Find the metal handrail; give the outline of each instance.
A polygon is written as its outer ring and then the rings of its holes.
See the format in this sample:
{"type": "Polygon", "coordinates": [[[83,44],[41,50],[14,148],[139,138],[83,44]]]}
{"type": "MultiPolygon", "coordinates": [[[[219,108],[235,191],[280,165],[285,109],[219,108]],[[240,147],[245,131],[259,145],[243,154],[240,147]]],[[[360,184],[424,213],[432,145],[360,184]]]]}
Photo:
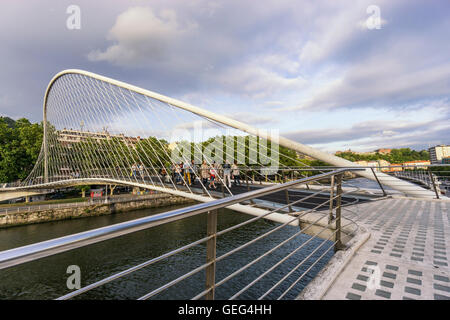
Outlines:
{"type": "MultiPolygon", "coordinates": [[[[263,218],[285,207],[289,206],[289,204],[281,208],[270,211],[260,216],[248,220],[239,224],[220,231],[201,239],[155,258],[103,279],[77,290],[58,298],[57,300],[64,300],[69,299],[86,292],[145,267],[181,252],[199,244],[209,241],[215,241],[214,239],[237,228],[263,218]]],[[[314,208],[308,210],[295,217],[248,242],[218,257],[212,259],[206,263],[188,272],[139,298],[139,300],[145,300],[165,290],[203,270],[210,268],[216,263],[263,238],[288,225],[301,217],[305,216],[333,200],[342,197],[338,194],[333,198],[331,198],[324,202],[319,204],[314,208]]],[[[233,277],[272,252],[308,229],[313,225],[324,218],[321,216],[306,227],[273,248],[259,257],[220,281],[216,283],[213,282],[211,287],[193,298],[194,300],[211,293],[216,288],[224,283],[229,279],[233,277]]],[[[313,239],[323,232],[327,227],[323,226],[320,231],[314,235],[307,241],[302,244],[296,251],[300,249],[313,239]]],[[[341,229],[336,229],[328,239],[339,233],[341,229]]],[[[339,240],[336,239],[331,247],[338,245],[339,240]]],[[[350,223],[341,227],[346,227],[350,224],[357,224],[349,219],[350,223]]],[[[211,221],[209,220],[211,212],[208,212],[208,225],[211,221]]],[[[313,263],[314,266],[321,258],[320,258],[313,263]]],[[[336,210],[341,209],[337,205],[336,210]]],[[[302,199],[293,202],[300,202],[302,199]]],[[[355,231],[349,234],[353,235],[355,231]]],[[[217,213],[211,215],[213,216],[217,214],[217,213]]]]}
{"type": "MultiPolygon", "coordinates": [[[[309,182],[348,171],[348,169],[341,169],[326,173],[311,177],[305,178],[287,182],[282,184],[275,185],[249,192],[194,205],[187,208],[182,208],[159,214],[87,231],[67,236],[0,252],[0,270],[12,266],[20,264],[40,258],[84,246],[141,230],[157,225],[181,219],[186,217],[203,213],[222,208],[248,200],[290,188],[296,185],[309,182]]],[[[352,169],[351,171],[362,170],[360,169],[352,169]]]]}

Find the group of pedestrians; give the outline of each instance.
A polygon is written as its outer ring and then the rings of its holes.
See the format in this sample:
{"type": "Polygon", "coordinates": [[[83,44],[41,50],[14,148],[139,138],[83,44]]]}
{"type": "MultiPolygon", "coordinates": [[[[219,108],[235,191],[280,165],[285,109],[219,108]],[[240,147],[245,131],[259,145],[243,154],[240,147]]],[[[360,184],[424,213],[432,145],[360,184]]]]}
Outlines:
{"type": "MultiPolygon", "coordinates": [[[[194,161],[176,164],[172,164],[172,179],[178,184],[187,184],[191,186],[196,183],[196,178],[199,178],[204,186],[213,189],[217,189],[216,183],[222,183],[229,188],[233,187],[231,181],[234,180],[234,185],[240,185],[240,171],[236,161],[232,165],[227,160],[223,166],[215,161],[209,164],[204,160],[200,167],[196,165],[194,161]]],[[[164,174],[169,177],[166,171],[164,169],[164,174]]],[[[165,182],[169,182],[167,178],[165,182]]]]}
{"type": "MultiPolygon", "coordinates": [[[[183,184],[187,183],[190,186],[195,183],[195,174],[194,174],[197,170],[197,165],[193,162],[195,161],[191,161],[191,163],[188,162],[176,164],[174,163],[172,166],[172,180],[176,182],[178,184],[183,184]]],[[[167,179],[166,177],[166,182],[168,182],[167,179]]],[[[168,177],[168,175],[165,176],[168,177]]]]}
{"type": "Polygon", "coordinates": [[[130,175],[134,178],[138,178],[138,177],[143,179],[145,175],[145,169],[143,164],[140,164],[134,163],[131,168],[131,173],[130,175]]]}

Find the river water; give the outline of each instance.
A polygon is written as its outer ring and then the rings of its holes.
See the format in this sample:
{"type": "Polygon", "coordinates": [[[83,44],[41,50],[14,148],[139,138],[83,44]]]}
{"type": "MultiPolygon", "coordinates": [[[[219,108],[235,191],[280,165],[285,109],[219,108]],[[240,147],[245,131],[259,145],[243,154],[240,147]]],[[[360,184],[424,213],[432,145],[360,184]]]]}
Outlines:
{"type": "MultiPolygon", "coordinates": [[[[0,299],[53,299],[70,292],[66,284],[69,276],[66,272],[69,265],[78,265],[81,271],[81,287],[89,284],[199,239],[206,235],[206,215],[202,214],[88,246],[6,269],[0,271],[0,299]]],[[[136,299],[206,262],[206,245],[200,245],[81,295],[74,299],[136,299]]],[[[134,211],[125,213],[23,226],[0,230],[0,251],[96,228],[179,208],[179,206],[134,211]]],[[[216,299],[227,299],[311,237],[301,234],[237,276],[216,289],[216,299]]],[[[278,231],[217,263],[216,281],[220,280],[276,245],[298,231],[296,227],[287,226],[278,231]]],[[[241,295],[238,299],[256,299],[272,286],[325,240],[314,239],[259,282],[241,295]]],[[[222,254],[276,227],[277,223],[261,220],[230,232],[217,239],[217,257],[222,254]]],[[[200,272],[190,278],[155,296],[151,299],[189,299],[204,290],[205,282],[205,272],[200,272]]],[[[332,245],[327,241],[321,248],[283,283],[266,297],[274,300],[289,287],[292,282],[332,245]]],[[[333,255],[332,248],[284,298],[290,299],[295,298],[302,289],[327,262],[333,255]]],[[[218,229],[222,230],[252,217],[226,209],[221,209],[218,216],[218,229]]]]}

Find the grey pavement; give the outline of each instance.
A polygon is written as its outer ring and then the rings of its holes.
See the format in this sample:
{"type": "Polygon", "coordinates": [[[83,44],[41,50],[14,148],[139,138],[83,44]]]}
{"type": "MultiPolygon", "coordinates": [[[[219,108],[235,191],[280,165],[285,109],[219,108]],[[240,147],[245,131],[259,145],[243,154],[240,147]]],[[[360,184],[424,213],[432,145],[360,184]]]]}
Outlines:
{"type": "Polygon", "coordinates": [[[370,230],[371,236],[367,242],[358,250],[325,294],[323,299],[379,299],[384,300],[393,299],[397,300],[408,299],[450,299],[450,270],[449,266],[450,246],[448,242],[450,235],[450,202],[395,198],[359,204],[357,210],[350,218],[357,220],[358,224],[370,230]]]}

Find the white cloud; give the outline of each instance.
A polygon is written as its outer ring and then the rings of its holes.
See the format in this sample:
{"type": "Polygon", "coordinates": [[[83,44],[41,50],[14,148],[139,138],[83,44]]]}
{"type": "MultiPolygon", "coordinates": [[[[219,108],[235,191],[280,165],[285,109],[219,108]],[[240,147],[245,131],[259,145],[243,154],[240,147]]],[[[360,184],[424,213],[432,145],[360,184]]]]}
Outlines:
{"type": "MultiPolygon", "coordinates": [[[[289,53],[267,52],[258,52],[245,59],[224,63],[231,58],[235,59],[238,51],[251,50],[251,42],[260,40],[252,40],[243,47],[237,33],[241,30],[210,30],[209,21],[202,20],[201,16],[180,17],[175,10],[167,10],[156,12],[152,9],[147,7],[135,7],[127,10],[118,16],[114,25],[108,33],[108,40],[115,42],[103,51],[97,50],[92,51],[87,55],[90,61],[106,61],[115,65],[145,68],[184,78],[189,82],[188,78],[195,83],[203,82],[209,86],[213,85],[212,91],[216,90],[237,95],[243,95],[256,99],[268,98],[284,90],[299,89],[306,81],[298,75],[299,63],[294,56],[290,58],[289,53]]],[[[210,8],[203,13],[208,17],[216,13],[222,6],[206,6],[210,8]]]]}
{"type": "MultiPolygon", "coordinates": [[[[375,30],[373,29],[372,29],[375,22],[372,21],[374,20],[368,20],[371,18],[367,18],[369,19],[359,21],[356,26],[362,30],[368,30],[366,31],[375,30]]],[[[388,21],[380,17],[379,23],[380,29],[384,27],[383,26],[387,25],[388,21]]],[[[378,28],[377,30],[379,30],[378,28]]]]}
{"type": "Polygon", "coordinates": [[[408,46],[412,46],[410,54],[405,53],[398,56],[394,49],[391,53],[385,52],[353,65],[346,70],[336,79],[332,78],[327,82],[310,90],[308,97],[293,107],[286,108],[285,110],[306,109],[323,110],[344,107],[374,106],[375,105],[396,107],[417,99],[426,99],[430,97],[438,97],[447,95],[450,91],[448,84],[450,80],[450,63],[443,63],[436,65],[428,66],[428,62],[422,60],[422,52],[419,57],[416,53],[419,49],[417,45],[405,44],[404,49],[408,46]]]}
{"type": "Polygon", "coordinates": [[[402,120],[397,120],[398,115],[394,112],[385,111],[387,116],[390,120],[369,120],[357,122],[351,126],[338,126],[325,129],[318,129],[300,130],[288,132],[282,135],[300,142],[312,145],[319,148],[336,151],[350,148],[354,150],[367,151],[376,149],[382,147],[406,147],[410,146],[418,148],[424,148],[429,144],[447,144],[450,142],[448,132],[450,132],[450,110],[447,103],[447,110],[442,106],[441,108],[425,107],[416,111],[417,117],[410,115],[402,120]],[[427,119],[421,115],[428,113],[431,115],[427,119]]]}
{"type": "MultiPolygon", "coordinates": [[[[366,9],[373,1],[364,0],[353,3],[322,0],[306,1],[268,0],[262,6],[259,2],[211,1],[206,0],[140,1],[131,4],[123,1],[97,1],[79,0],[83,18],[81,31],[71,32],[65,28],[65,3],[42,0],[39,4],[23,6],[16,1],[5,2],[0,13],[0,24],[4,30],[15,30],[0,35],[3,45],[0,60],[9,62],[4,65],[0,86],[8,95],[8,100],[0,101],[0,112],[16,117],[26,114],[38,122],[42,117],[40,102],[47,84],[54,74],[67,67],[85,69],[130,83],[226,114],[246,112],[241,120],[268,125],[271,117],[278,119],[280,129],[291,131],[321,129],[329,133],[355,126],[355,119],[371,129],[370,137],[396,141],[398,136],[407,141],[407,132],[411,132],[411,141],[420,141],[420,132],[407,126],[404,132],[395,126],[373,128],[367,120],[392,120],[392,113],[386,111],[402,110],[402,116],[396,117],[395,121],[415,122],[414,117],[430,121],[422,111],[415,113],[426,102],[448,98],[450,66],[448,60],[450,45],[446,40],[450,24],[442,4],[424,4],[418,1],[401,0],[395,1],[381,0],[376,3],[381,9],[382,28],[378,31],[361,28],[368,16],[366,9]],[[289,112],[278,114],[274,109],[293,105],[289,112]],[[375,116],[373,110],[380,111],[380,116],[375,116]],[[17,16],[21,16],[21,23],[17,25],[17,16]],[[344,111],[348,117],[339,116],[344,111]]],[[[343,137],[353,144],[366,144],[365,140],[356,140],[350,135],[343,137]]],[[[428,113],[439,114],[443,108],[428,113]]]]}
{"type": "Polygon", "coordinates": [[[308,65],[321,62],[325,60],[336,53],[340,48],[344,47],[356,37],[360,35],[361,31],[358,26],[360,19],[365,17],[365,9],[368,3],[362,2],[355,2],[349,7],[342,3],[335,2],[328,6],[315,7],[317,9],[314,13],[314,18],[310,23],[308,30],[308,36],[301,49],[299,56],[301,65],[308,65]]]}
{"type": "Polygon", "coordinates": [[[173,46],[184,37],[192,33],[196,28],[196,24],[191,22],[180,23],[176,14],[173,10],[163,10],[156,15],[150,7],[133,7],[118,16],[115,24],[109,32],[107,39],[116,42],[104,51],[95,50],[89,53],[88,58],[92,61],[106,61],[120,65],[138,65],[142,63],[152,63],[165,60],[173,46]]]}
{"type": "Polygon", "coordinates": [[[383,136],[387,136],[387,137],[396,135],[397,133],[398,135],[398,132],[391,130],[383,130],[381,134],[383,136]]]}
{"type": "Polygon", "coordinates": [[[244,112],[239,112],[235,113],[226,115],[236,120],[246,123],[254,125],[271,125],[275,124],[279,122],[279,120],[269,115],[262,115],[258,113],[244,112]]]}
{"type": "Polygon", "coordinates": [[[292,90],[299,89],[307,83],[302,77],[295,77],[289,78],[277,72],[254,63],[250,63],[228,68],[216,76],[216,81],[222,88],[234,93],[239,93],[247,95],[253,98],[264,99],[273,95],[283,90],[292,90]]]}

